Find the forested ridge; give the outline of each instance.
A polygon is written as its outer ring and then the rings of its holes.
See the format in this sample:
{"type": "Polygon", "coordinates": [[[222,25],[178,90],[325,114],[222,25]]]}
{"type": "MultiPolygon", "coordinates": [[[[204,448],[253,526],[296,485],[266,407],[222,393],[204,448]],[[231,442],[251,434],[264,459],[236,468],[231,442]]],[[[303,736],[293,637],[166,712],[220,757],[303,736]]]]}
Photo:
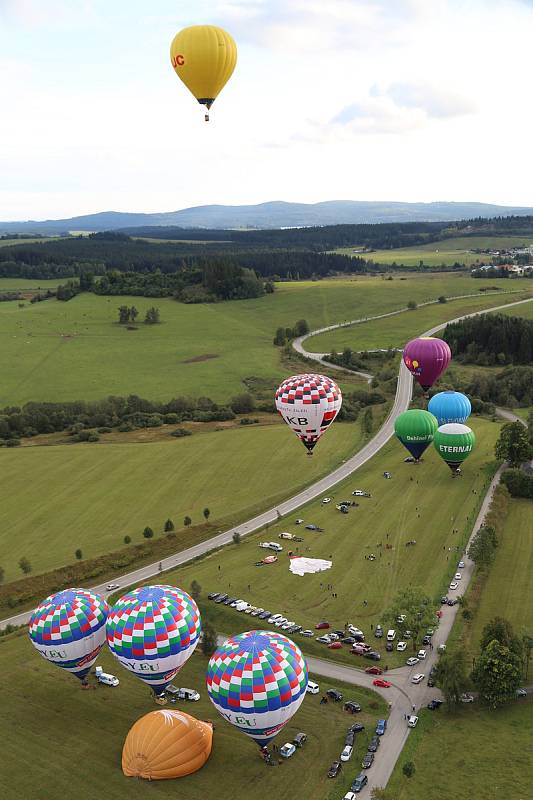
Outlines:
{"type": "Polygon", "coordinates": [[[498,314],[483,314],[478,316],[464,319],[458,322],[447,325],[442,338],[448,343],[455,357],[459,360],[484,366],[511,364],[530,364],[533,360],[533,321],[522,318],[498,314]]]}

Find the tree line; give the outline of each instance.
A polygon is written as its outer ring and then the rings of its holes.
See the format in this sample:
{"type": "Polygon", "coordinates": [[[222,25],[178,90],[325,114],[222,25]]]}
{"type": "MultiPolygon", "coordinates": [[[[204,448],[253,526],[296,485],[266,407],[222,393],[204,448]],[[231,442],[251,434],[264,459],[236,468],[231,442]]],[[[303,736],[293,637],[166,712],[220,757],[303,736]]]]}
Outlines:
{"type": "Polygon", "coordinates": [[[442,337],[450,346],[455,357],[466,363],[474,363],[485,366],[512,364],[527,364],[533,361],[533,321],[527,319],[499,314],[483,314],[478,316],[464,319],[458,322],[447,325],[442,337]]]}

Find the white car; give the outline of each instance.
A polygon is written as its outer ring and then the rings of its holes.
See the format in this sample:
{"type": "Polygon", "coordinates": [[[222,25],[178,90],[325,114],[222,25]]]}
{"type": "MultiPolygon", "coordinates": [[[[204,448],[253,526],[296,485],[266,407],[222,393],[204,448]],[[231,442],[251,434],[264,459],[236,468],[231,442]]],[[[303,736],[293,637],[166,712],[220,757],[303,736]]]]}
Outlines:
{"type": "Polygon", "coordinates": [[[420,649],[417,654],[417,657],[421,660],[425,659],[427,655],[427,651],[424,649],[420,649]]]}
{"type": "Polygon", "coordinates": [[[344,796],[342,800],[357,800],[357,798],[356,794],[352,791],[348,791],[344,796]]]}
{"type": "Polygon", "coordinates": [[[112,591],[117,589],[120,588],[118,584],[112,583],[111,583],[106,586],[106,590],[108,591],[112,591]]]}
{"type": "Polygon", "coordinates": [[[244,609],[244,613],[247,614],[251,614],[252,612],[257,610],[258,609],[254,606],[249,605],[248,607],[244,609]]]}
{"type": "Polygon", "coordinates": [[[419,659],[416,657],[411,657],[407,659],[406,664],[408,666],[413,666],[419,663],[419,659]]]}
{"type": "Polygon", "coordinates": [[[308,681],[307,685],[306,692],[312,694],[317,694],[321,691],[320,690],[319,684],[316,683],[312,681],[308,681]]]}
{"type": "Polygon", "coordinates": [[[461,580],[462,576],[463,575],[459,572],[458,571],[455,575],[455,581],[457,581],[461,580]]]}
{"type": "Polygon", "coordinates": [[[418,722],[418,716],[414,715],[410,715],[407,719],[407,723],[408,727],[415,728],[418,722]]]}
{"type": "Polygon", "coordinates": [[[354,626],[350,624],[347,629],[350,635],[355,637],[360,636],[364,636],[364,635],[363,631],[354,626]]]}
{"type": "Polygon", "coordinates": [[[357,489],[352,492],[352,495],[355,496],[366,497],[370,497],[370,493],[367,492],[363,490],[357,489]]]}
{"type": "Polygon", "coordinates": [[[332,641],[329,635],[325,634],[316,638],[316,641],[320,643],[326,644],[330,644],[332,641]]]}
{"type": "Polygon", "coordinates": [[[418,673],[414,675],[413,675],[410,681],[414,684],[418,684],[422,682],[425,676],[426,675],[422,673],[418,673]]]}
{"type": "Polygon", "coordinates": [[[235,608],[238,612],[242,612],[249,608],[250,608],[250,604],[247,601],[241,600],[236,604],[235,608]]]}
{"type": "Polygon", "coordinates": [[[407,643],[405,641],[401,641],[397,643],[396,649],[401,652],[405,651],[407,647],[407,643]]]}
{"type": "Polygon", "coordinates": [[[118,686],[120,682],[118,678],[112,674],[104,673],[102,666],[97,666],[95,669],[95,675],[98,682],[103,684],[114,687],[118,686]]]}
{"type": "Polygon", "coordinates": [[[463,703],[473,703],[474,699],[473,695],[466,693],[462,694],[461,694],[459,700],[463,703]]]}
{"type": "Polygon", "coordinates": [[[449,588],[450,590],[454,590],[458,588],[458,584],[456,581],[452,581],[450,584],[449,588]]]}
{"type": "Polygon", "coordinates": [[[287,630],[291,627],[296,624],[294,621],[288,621],[281,626],[282,630],[287,630]]]}
{"type": "Polygon", "coordinates": [[[332,632],[327,634],[332,642],[334,641],[338,641],[340,637],[335,633],[332,632]]]}
{"type": "Polygon", "coordinates": [[[322,499],[322,504],[329,504],[331,502],[331,498],[330,497],[326,497],[322,499]]]}
{"type": "Polygon", "coordinates": [[[313,637],[314,634],[312,630],[308,629],[301,631],[301,636],[306,637],[304,638],[309,638],[313,637]]]}
{"type": "Polygon", "coordinates": [[[295,753],[296,749],[295,745],[291,743],[286,743],[280,748],[279,753],[282,757],[287,758],[291,757],[295,753]]]}
{"type": "Polygon", "coordinates": [[[273,623],[275,627],[280,627],[285,624],[286,624],[288,620],[286,618],[282,617],[273,623]]]}
{"type": "Polygon", "coordinates": [[[304,519],[300,518],[299,518],[295,520],[295,524],[299,525],[304,523],[304,519]]]}
{"type": "Polygon", "coordinates": [[[397,616],[396,620],[398,624],[400,624],[404,622],[406,618],[406,616],[405,614],[401,614],[397,616]]]}
{"type": "Polygon", "coordinates": [[[282,615],[278,613],[279,614],[275,614],[268,618],[267,622],[270,624],[275,624],[279,619],[283,619],[282,615]]]}
{"type": "Polygon", "coordinates": [[[340,756],[340,760],[344,762],[348,761],[351,757],[353,752],[353,747],[349,745],[346,745],[343,750],[340,756]]]}
{"type": "Polygon", "coordinates": [[[254,609],[256,610],[250,611],[251,615],[255,617],[260,615],[260,614],[264,612],[265,609],[261,607],[258,607],[254,609]]]}
{"type": "Polygon", "coordinates": [[[259,547],[266,549],[270,549],[276,552],[281,552],[283,551],[283,547],[277,543],[273,542],[263,542],[259,544],[259,547]]]}
{"type": "Polygon", "coordinates": [[[458,568],[461,569],[463,569],[465,567],[465,563],[462,561],[461,560],[458,564],[458,568]]]}

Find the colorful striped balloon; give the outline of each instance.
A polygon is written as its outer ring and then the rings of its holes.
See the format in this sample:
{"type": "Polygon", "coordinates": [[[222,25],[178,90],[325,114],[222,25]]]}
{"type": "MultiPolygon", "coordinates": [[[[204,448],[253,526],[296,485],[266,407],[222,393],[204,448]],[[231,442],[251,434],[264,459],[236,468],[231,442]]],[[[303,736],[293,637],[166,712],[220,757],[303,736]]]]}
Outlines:
{"type": "Polygon", "coordinates": [[[275,398],[276,409],[289,427],[295,433],[311,455],[313,449],[318,441],[338,415],[342,405],[342,395],[340,389],[334,381],[326,376],[318,374],[300,374],[288,378],[282,382],[276,391],[275,398]]]}
{"type": "Polygon", "coordinates": [[[305,696],[308,682],[308,671],[306,662],[299,648],[289,639],[282,634],[266,631],[250,631],[230,638],[214,653],[209,662],[206,679],[208,694],[214,706],[224,718],[263,747],[276,735],[298,710],[305,696]]]}
{"type": "Polygon", "coordinates": [[[193,652],[198,643],[201,631],[200,613],[195,602],[187,593],[176,587],[165,585],[140,587],[122,596],[110,610],[107,625],[107,640],[111,651],[122,665],[152,688],[156,696],[161,694],[193,652]]]}
{"type": "Polygon", "coordinates": [[[37,650],[46,660],[67,671],[84,681],[106,640],[106,631],[105,627],[108,614],[108,607],[104,598],[88,590],[77,588],[71,588],[50,596],[40,603],[31,616],[29,624],[29,634],[31,642],[37,650]]]}

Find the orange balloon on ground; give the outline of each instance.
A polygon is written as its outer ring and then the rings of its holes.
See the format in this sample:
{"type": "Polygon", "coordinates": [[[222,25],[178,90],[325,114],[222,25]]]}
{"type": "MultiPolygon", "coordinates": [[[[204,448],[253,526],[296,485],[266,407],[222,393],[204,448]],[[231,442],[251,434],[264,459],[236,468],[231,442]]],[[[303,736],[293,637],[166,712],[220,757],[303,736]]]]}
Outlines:
{"type": "Polygon", "coordinates": [[[189,715],[178,710],[159,709],[151,712],[142,717],[132,726],[125,740],[122,755],[122,768],[125,775],[153,780],[177,778],[193,773],[202,767],[211,754],[213,730],[211,723],[200,721],[189,715]]]}

